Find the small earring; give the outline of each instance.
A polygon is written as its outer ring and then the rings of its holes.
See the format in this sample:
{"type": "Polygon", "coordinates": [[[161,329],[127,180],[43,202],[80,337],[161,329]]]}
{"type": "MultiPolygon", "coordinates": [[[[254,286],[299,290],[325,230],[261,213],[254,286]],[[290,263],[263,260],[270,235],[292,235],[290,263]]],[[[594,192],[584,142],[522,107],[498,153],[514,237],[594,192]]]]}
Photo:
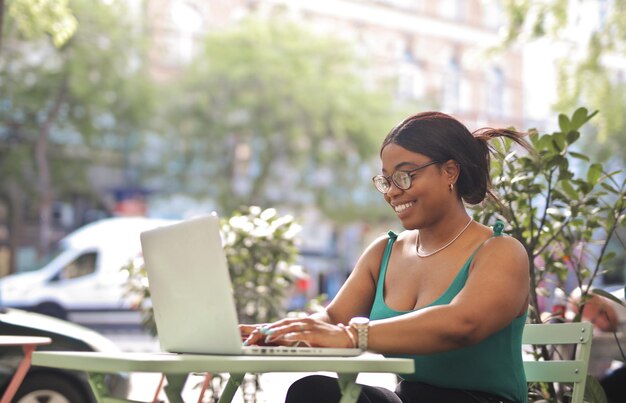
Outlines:
{"type": "Polygon", "coordinates": [[[452,192],[454,189],[454,185],[455,184],[451,183],[450,182],[449,187],[450,192],[452,192]]]}

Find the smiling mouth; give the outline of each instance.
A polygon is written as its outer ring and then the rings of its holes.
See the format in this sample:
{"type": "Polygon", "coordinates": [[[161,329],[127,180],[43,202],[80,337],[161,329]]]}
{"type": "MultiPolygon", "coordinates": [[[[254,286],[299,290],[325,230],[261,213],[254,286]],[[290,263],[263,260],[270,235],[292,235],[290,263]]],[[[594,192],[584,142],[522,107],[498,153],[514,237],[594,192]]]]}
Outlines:
{"type": "Polygon", "coordinates": [[[414,202],[409,202],[407,203],[401,204],[397,206],[392,206],[395,212],[399,214],[400,213],[414,205],[414,202]]]}

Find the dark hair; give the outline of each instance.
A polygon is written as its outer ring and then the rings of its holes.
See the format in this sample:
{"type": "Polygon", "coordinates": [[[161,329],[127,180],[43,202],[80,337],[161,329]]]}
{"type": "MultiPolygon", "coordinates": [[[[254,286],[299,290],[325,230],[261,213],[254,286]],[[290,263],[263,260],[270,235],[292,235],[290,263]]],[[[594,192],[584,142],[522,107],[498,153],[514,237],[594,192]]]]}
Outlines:
{"type": "Polygon", "coordinates": [[[498,198],[491,192],[490,166],[490,155],[493,149],[489,144],[490,139],[502,137],[511,139],[526,149],[530,150],[530,146],[523,138],[526,134],[513,130],[484,128],[471,133],[461,122],[449,115],[439,112],[423,112],[408,117],[390,131],[382,143],[381,152],[390,143],[396,144],[410,151],[425,155],[441,163],[454,159],[460,165],[460,173],[456,185],[460,196],[467,204],[477,204],[483,201],[487,194],[498,202],[498,198]]]}

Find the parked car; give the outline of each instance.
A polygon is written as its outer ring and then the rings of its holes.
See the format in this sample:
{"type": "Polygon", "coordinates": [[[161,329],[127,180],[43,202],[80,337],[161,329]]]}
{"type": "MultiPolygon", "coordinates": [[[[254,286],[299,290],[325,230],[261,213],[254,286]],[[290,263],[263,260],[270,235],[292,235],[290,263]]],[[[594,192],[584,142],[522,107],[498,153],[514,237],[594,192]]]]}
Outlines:
{"type": "Polygon", "coordinates": [[[41,268],[36,270],[10,275],[0,279],[0,306],[27,310],[37,312],[93,327],[130,324],[138,326],[141,322],[141,314],[135,309],[136,302],[125,296],[128,274],[120,269],[142,254],[139,235],[142,231],[173,223],[169,220],[140,217],[120,217],[100,220],[80,228],[68,235],[60,241],[58,250],[50,261],[41,268]]]}
{"type": "MultiPolygon", "coordinates": [[[[38,346],[37,351],[101,351],[105,352],[119,351],[118,347],[113,342],[96,332],[78,325],[44,315],[15,309],[2,309],[0,313],[0,334],[18,336],[37,336],[48,337],[52,339],[52,344],[38,346]]],[[[86,374],[82,372],[32,366],[25,378],[12,403],[52,402],[65,403],[96,403],[96,399],[91,391],[86,374]]],[[[1,347],[0,352],[0,394],[6,389],[17,367],[23,356],[22,349],[18,347],[1,347]]],[[[105,381],[116,398],[127,398],[129,389],[129,379],[128,374],[113,374],[107,376],[105,381]]]]}

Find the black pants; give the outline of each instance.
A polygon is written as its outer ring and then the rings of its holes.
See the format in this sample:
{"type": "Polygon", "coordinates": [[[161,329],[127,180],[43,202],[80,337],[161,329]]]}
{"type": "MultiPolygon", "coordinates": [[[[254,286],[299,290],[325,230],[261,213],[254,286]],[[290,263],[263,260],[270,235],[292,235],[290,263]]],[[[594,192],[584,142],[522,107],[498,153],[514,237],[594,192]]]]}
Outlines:
{"type": "MultiPolygon", "coordinates": [[[[357,403],[495,403],[499,402],[506,403],[514,403],[484,392],[466,391],[462,390],[441,388],[419,382],[401,381],[394,392],[384,388],[363,385],[357,403]]],[[[319,375],[312,375],[294,382],[289,389],[286,398],[286,403],[334,403],[339,402],[341,395],[337,379],[319,375]]]]}
{"type": "Polygon", "coordinates": [[[599,381],[604,389],[607,396],[608,403],[618,403],[626,401],[626,365],[624,365],[603,378],[599,381]]]}

